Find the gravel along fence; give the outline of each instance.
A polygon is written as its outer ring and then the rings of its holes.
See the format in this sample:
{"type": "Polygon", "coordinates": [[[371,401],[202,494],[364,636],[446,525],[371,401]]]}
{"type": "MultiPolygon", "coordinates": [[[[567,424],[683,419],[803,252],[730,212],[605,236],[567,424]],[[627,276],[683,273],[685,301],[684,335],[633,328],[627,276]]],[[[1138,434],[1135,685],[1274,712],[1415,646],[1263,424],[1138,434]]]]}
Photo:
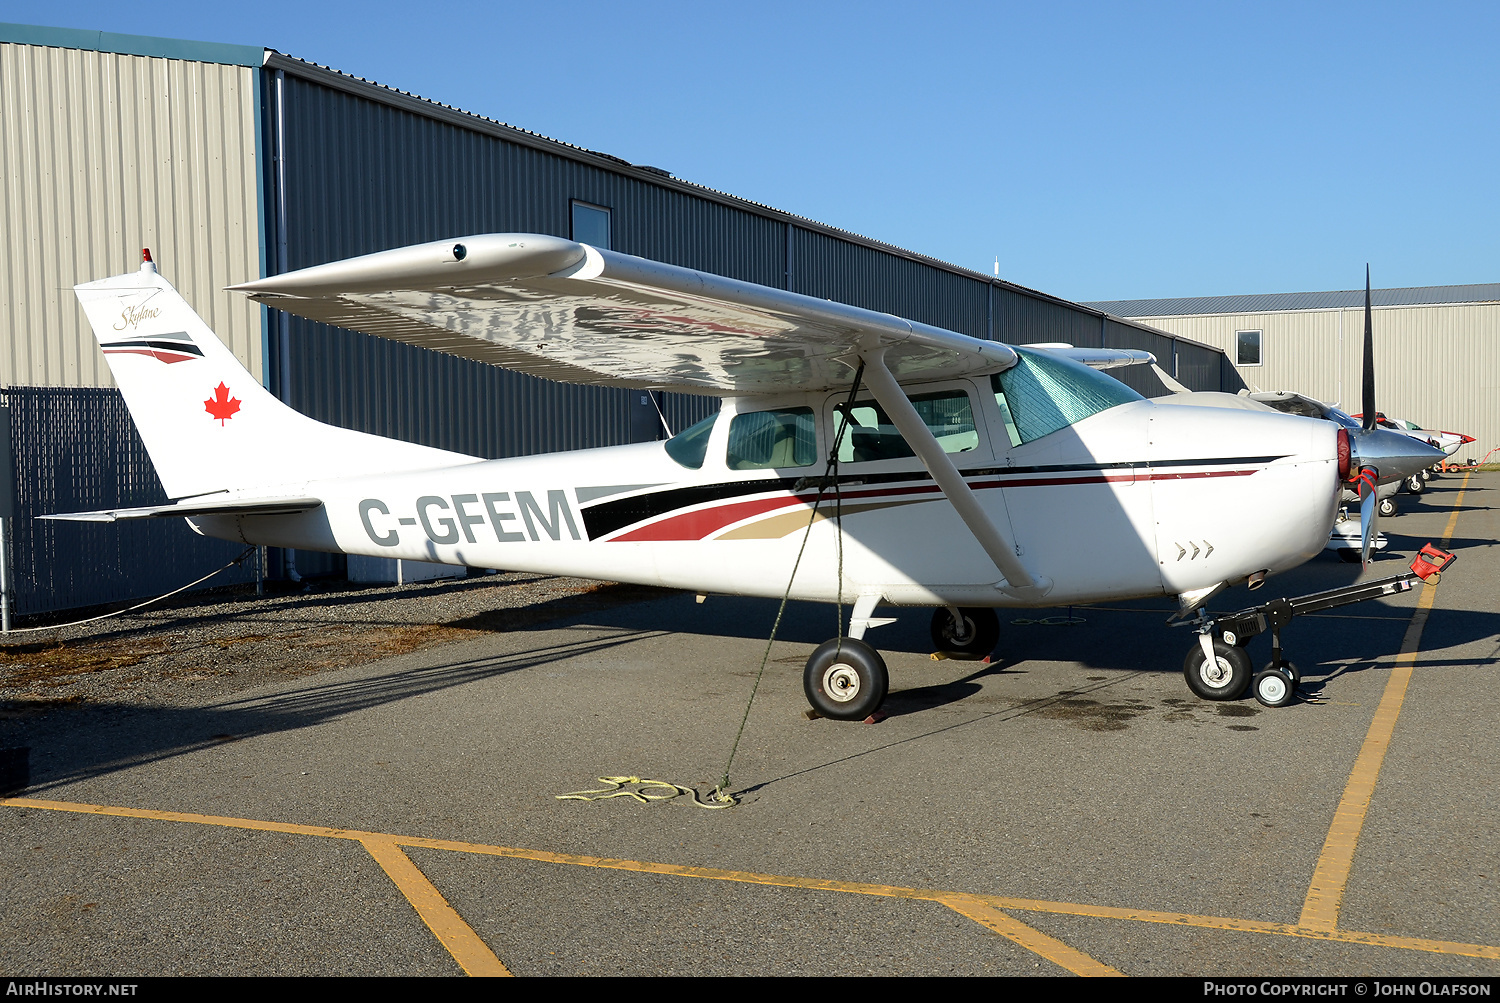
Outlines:
{"type": "Polygon", "coordinates": [[[72,705],[98,703],[172,705],[201,702],[253,686],[341,667],[671,594],[667,590],[519,573],[376,587],[357,583],[318,583],[312,592],[272,592],[258,597],[249,585],[187,595],[147,609],[88,624],[12,635],[0,644],[0,718],[27,717],[72,705]]]}

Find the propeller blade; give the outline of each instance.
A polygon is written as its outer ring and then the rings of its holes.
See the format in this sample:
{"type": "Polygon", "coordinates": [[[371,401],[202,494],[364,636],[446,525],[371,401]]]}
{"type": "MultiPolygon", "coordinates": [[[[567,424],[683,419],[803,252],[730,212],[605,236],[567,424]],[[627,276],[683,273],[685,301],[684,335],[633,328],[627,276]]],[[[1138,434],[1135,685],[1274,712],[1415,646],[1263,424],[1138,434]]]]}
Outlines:
{"type": "Polygon", "coordinates": [[[1370,561],[1377,535],[1378,498],[1377,493],[1378,473],[1374,467],[1366,466],[1361,468],[1358,479],[1361,503],[1362,563],[1366,567],[1370,561]]]}
{"type": "Polygon", "coordinates": [[[1367,263],[1367,274],[1364,319],[1365,323],[1364,336],[1362,385],[1362,429],[1367,432],[1373,430],[1376,426],[1375,378],[1373,356],[1373,335],[1371,289],[1369,267],[1367,263]]]}

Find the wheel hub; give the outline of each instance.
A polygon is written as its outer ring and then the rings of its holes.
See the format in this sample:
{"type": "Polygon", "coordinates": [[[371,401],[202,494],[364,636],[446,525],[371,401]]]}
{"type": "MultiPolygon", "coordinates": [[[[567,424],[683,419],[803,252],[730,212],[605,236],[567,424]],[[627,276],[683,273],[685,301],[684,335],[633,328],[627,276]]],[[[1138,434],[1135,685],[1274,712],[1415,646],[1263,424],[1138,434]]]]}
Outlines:
{"type": "Polygon", "coordinates": [[[1263,678],[1259,686],[1260,693],[1268,702],[1275,703],[1279,701],[1285,696],[1287,689],[1287,681],[1278,673],[1263,678]]]}
{"type": "Polygon", "coordinates": [[[1225,685],[1232,676],[1233,668],[1227,660],[1223,658],[1217,657],[1211,661],[1205,661],[1200,672],[1201,677],[1209,686],[1218,687],[1225,685]]]}
{"type": "Polygon", "coordinates": [[[859,694],[861,687],[859,674],[855,668],[845,663],[835,663],[823,672],[823,691],[829,699],[841,703],[846,703],[855,699],[859,694]]]}
{"type": "Polygon", "coordinates": [[[973,621],[967,617],[961,617],[956,620],[950,620],[948,631],[949,638],[957,645],[965,644],[974,639],[976,631],[973,621]]]}

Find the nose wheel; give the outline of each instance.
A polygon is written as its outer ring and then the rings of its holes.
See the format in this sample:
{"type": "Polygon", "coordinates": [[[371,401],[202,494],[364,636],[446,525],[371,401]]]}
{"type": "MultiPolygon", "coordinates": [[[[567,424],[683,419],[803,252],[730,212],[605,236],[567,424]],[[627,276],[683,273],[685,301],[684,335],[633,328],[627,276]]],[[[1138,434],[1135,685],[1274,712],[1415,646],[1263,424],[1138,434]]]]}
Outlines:
{"type": "Polygon", "coordinates": [[[1405,574],[1292,598],[1278,598],[1262,605],[1212,617],[1200,607],[1196,624],[1197,636],[1184,661],[1184,673],[1188,686],[1199,696],[1208,700],[1233,700],[1243,696],[1247,688],[1266,707],[1282,707],[1293,702],[1302,677],[1296,666],[1284,657],[1280,631],[1298,616],[1410,591],[1419,583],[1436,584],[1441,574],[1456,558],[1430,543],[1423,546],[1405,574]],[[1272,632],[1272,660],[1252,677],[1250,661],[1243,645],[1251,638],[1268,630],[1272,632]]]}

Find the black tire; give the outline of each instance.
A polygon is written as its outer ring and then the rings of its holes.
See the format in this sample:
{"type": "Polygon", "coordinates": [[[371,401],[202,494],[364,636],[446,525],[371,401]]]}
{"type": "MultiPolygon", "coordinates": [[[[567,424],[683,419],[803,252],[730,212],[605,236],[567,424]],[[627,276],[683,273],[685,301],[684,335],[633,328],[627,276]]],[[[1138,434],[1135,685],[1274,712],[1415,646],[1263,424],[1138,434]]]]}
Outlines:
{"type": "Polygon", "coordinates": [[[1296,685],[1289,673],[1277,668],[1267,668],[1255,674],[1252,686],[1252,690],[1257,701],[1267,707],[1282,707],[1292,702],[1295,697],[1296,685]]]}
{"type": "Polygon", "coordinates": [[[1393,517],[1398,514],[1398,508],[1394,498],[1388,497],[1383,499],[1379,499],[1377,503],[1377,511],[1380,517],[1387,518],[1393,517]]]}
{"type": "Polygon", "coordinates": [[[1302,678],[1300,672],[1294,663],[1284,660],[1278,665],[1273,662],[1269,662],[1264,666],[1264,670],[1269,670],[1278,669],[1290,677],[1294,687],[1300,685],[1302,678]]]}
{"type": "Polygon", "coordinates": [[[1214,701],[1236,700],[1243,696],[1251,681],[1252,669],[1249,657],[1243,648],[1226,644],[1219,638],[1212,641],[1216,664],[1210,666],[1205,658],[1200,644],[1195,642],[1190,649],[1184,662],[1184,674],[1188,687],[1202,699],[1214,701]]]}
{"type": "Polygon", "coordinates": [[[875,649],[862,641],[850,638],[828,640],[816,649],[807,661],[804,671],[804,690],[810,703],[820,716],[838,720],[863,720],[875,712],[884,700],[888,687],[888,673],[884,661],[875,649]]]}
{"type": "Polygon", "coordinates": [[[945,607],[939,607],[934,612],[930,627],[931,639],[935,650],[963,658],[978,660],[992,653],[999,639],[1000,626],[997,614],[993,608],[960,608],[959,612],[964,617],[964,628],[961,632],[950,611],[945,607]]]}
{"type": "Polygon", "coordinates": [[[1415,495],[1420,495],[1425,490],[1426,484],[1420,474],[1414,474],[1404,482],[1405,490],[1409,493],[1415,495]]]}
{"type": "Polygon", "coordinates": [[[1362,559],[1362,553],[1360,549],[1348,548],[1338,549],[1337,552],[1341,560],[1346,563],[1360,563],[1362,559]]]}

